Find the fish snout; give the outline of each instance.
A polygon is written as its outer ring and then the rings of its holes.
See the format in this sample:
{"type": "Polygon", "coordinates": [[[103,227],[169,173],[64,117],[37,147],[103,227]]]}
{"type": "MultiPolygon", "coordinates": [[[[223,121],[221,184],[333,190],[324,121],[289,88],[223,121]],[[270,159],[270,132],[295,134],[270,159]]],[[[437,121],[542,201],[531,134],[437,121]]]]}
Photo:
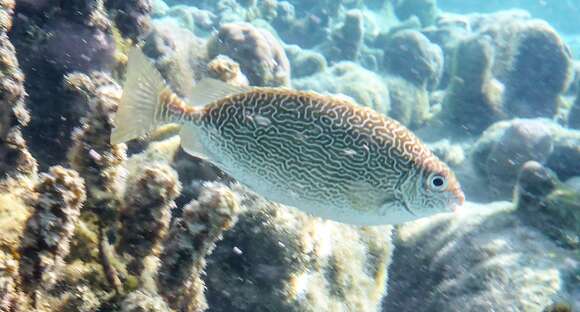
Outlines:
{"type": "Polygon", "coordinates": [[[453,199],[451,203],[451,210],[455,213],[459,212],[465,201],[465,196],[461,188],[457,188],[452,191],[453,197],[453,199]]]}

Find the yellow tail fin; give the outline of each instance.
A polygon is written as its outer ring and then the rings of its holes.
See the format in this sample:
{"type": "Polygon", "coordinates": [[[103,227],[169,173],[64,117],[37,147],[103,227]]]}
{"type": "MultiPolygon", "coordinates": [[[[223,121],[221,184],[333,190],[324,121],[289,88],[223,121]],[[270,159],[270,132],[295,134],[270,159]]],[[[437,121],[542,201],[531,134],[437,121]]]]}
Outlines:
{"type": "Polygon", "coordinates": [[[127,77],[123,90],[123,94],[115,118],[115,127],[112,132],[111,137],[111,144],[116,144],[125,142],[145,135],[157,127],[161,125],[162,120],[156,120],[156,116],[161,110],[160,94],[167,88],[166,83],[158,71],[139,48],[132,48],[128,54],[128,60],[127,77]]]}

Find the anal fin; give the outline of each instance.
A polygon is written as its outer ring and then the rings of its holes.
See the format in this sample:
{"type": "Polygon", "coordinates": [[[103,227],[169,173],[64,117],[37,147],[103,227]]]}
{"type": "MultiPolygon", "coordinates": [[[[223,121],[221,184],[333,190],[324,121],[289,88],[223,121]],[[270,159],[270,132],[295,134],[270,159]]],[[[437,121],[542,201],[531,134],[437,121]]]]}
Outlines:
{"type": "Polygon", "coordinates": [[[195,157],[206,160],[208,159],[208,155],[201,141],[200,129],[196,126],[188,125],[187,124],[182,126],[180,133],[181,142],[181,146],[185,152],[195,157]]]}

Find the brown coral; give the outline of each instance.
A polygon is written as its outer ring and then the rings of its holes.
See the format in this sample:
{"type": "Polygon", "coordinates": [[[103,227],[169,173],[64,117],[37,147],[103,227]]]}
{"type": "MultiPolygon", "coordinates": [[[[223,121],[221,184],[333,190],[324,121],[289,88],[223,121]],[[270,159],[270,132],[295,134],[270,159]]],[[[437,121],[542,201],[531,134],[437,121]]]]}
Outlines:
{"type": "Polygon", "coordinates": [[[22,137],[20,129],[28,123],[30,118],[29,114],[24,105],[25,92],[24,89],[24,76],[19,67],[16,57],[14,47],[9,40],[7,33],[11,28],[12,24],[12,16],[14,5],[14,1],[6,0],[8,1],[0,1],[0,114],[0,181],[7,176],[13,176],[17,174],[23,174],[30,175],[36,172],[36,162],[32,157],[28,151],[26,143],[22,137]]]}
{"type": "Polygon", "coordinates": [[[123,206],[120,212],[121,229],[120,234],[120,241],[117,247],[117,252],[131,257],[128,269],[132,274],[139,275],[143,269],[143,261],[145,257],[155,252],[161,240],[169,227],[171,216],[171,211],[175,206],[174,199],[179,195],[181,187],[175,171],[167,165],[156,164],[145,167],[133,177],[129,179],[127,189],[125,193],[123,206]]]}
{"type": "Polygon", "coordinates": [[[34,211],[33,215],[28,219],[20,249],[21,254],[19,271],[22,285],[25,291],[34,297],[35,291],[48,289],[55,281],[57,273],[63,265],[63,259],[68,254],[70,241],[80,214],[80,208],[86,199],[83,181],[75,171],[56,166],[51,168],[48,174],[41,175],[40,180],[34,189],[38,197],[33,203],[34,211]]]}
{"type": "Polygon", "coordinates": [[[230,23],[222,25],[217,35],[212,38],[208,44],[208,53],[211,59],[221,54],[222,55],[227,55],[240,64],[242,71],[248,78],[251,85],[262,86],[289,86],[291,77],[289,61],[283,48],[276,38],[272,34],[266,30],[258,28],[248,23],[230,23]]]}
{"type": "Polygon", "coordinates": [[[240,65],[229,57],[222,55],[218,55],[212,60],[208,64],[208,76],[214,78],[219,79],[230,84],[238,86],[248,86],[249,84],[247,79],[240,69],[240,65]]]}
{"type": "Polygon", "coordinates": [[[182,311],[204,311],[207,307],[204,294],[204,284],[201,278],[205,265],[205,259],[215,246],[216,241],[220,240],[222,233],[230,228],[235,224],[239,210],[238,203],[233,194],[227,187],[208,183],[202,191],[197,201],[193,201],[185,207],[181,218],[177,219],[171,227],[169,235],[164,244],[164,250],[160,257],[161,263],[157,279],[157,285],[160,292],[172,308],[182,311]]]}
{"type": "Polygon", "coordinates": [[[99,215],[105,224],[110,224],[114,218],[120,205],[121,181],[120,177],[123,175],[121,163],[126,159],[126,148],[124,144],[116,145],[110,145],[110,134],[113,127],[113,119],[122,92],[120,87],[106,74],[97,72],[89,76],[82,74],[71,74],[66,77],[66,87],[79,95],[78,99],[79,103],[87,102],[89,109],[87,115],[83,120],[82,127],[73,132],[73,145],[68,155],[71,166],[85,179],[87,187],[87,200],[86,209],[99,215]]]}

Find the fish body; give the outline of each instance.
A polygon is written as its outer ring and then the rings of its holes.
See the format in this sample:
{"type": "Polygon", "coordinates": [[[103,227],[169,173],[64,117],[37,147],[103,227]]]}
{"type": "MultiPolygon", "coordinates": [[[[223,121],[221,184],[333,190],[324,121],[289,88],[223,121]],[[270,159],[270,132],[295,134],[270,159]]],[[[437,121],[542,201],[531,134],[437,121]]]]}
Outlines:
{"type": "MultiPolygon", "coordinates": [[[[117,118],[119,127],[112,135],[112,143],[118,143],[142,134],[153,126],[168,122],[177,122],[183,126],[180,134],[184,151],[209,160],[243,184],[270,200],[298,208],[316,216],[345,223],[361,225],[396,224],[446,211],[463,201],[463,193],[454,175],[413,133],[397,122],[368,108],[360,107],[348,99],[309,92],[277,88],[242,88],[211,80],[202,81],[192,93],[198,97],[191,102],[203,105],[191,106],[175,95],[166,87],[153,67],[144,65],[145,59],[140,53],[132,56],[140,63],[139,70],[140,86],[128,81],[128,86],[144,90],[140,92],[129,91],[122,101],[117,118]],[[141,120],[132,128],[128,121],[128,115],[141,120]],[[142,107],[148,112],[135,111],[142,107]]],[[[130,67],[128,79],[132,76],[130,67]]]]}

